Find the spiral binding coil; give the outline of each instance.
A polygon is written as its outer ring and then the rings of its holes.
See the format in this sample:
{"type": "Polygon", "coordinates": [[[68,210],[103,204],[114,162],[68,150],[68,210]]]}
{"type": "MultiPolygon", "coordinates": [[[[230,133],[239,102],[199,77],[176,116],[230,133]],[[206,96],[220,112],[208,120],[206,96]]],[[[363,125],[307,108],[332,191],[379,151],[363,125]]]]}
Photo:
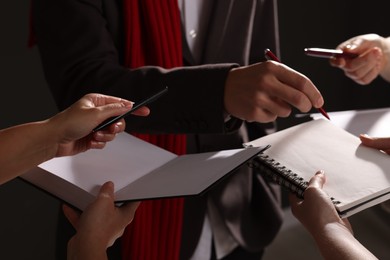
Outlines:
{"type": "MultiPolygon", "coordinates": [[[[306,181],[301,177],[297,174],[292,171],[274,160],[267,155],[263,154],[260,154],[249,162],[249,166],[257,170],[262,174],[268,179],[280,185],[285,188],[291,192],[295,193],[299,198],[304,198],[304,192],[308,186],[308,181],[306,181]]],[[[334,205],[341,204],[341,202],[332,197],[331,199],[334,205]]]]}

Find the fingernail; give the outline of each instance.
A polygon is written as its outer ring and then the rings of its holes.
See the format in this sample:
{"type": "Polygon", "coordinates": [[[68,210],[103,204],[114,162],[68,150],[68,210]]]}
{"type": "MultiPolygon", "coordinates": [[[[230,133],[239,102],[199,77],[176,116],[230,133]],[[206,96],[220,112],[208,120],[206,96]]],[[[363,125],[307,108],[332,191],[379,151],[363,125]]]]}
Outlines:
{"type": "Polygon", "coordinates": [[[121,131],[121,126],[123,126],[123,123],[121,122],[117,122],[115,125],[115,133],[117,133],[121,131]]]}
{"type": "Polygon", "coordinates": [[[124,107],[129,108],[133,106],[134,104],[135,103],[131,101],[130,100],[128,104],[128,102],[120,104],[124,107]]]}

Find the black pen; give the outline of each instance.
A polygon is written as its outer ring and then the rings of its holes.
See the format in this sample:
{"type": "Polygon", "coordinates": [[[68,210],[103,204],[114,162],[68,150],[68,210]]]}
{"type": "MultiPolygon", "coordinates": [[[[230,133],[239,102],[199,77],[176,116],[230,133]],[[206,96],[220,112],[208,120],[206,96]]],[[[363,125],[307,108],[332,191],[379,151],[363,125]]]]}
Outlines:
{"type": "MultiPolygon", "coordinates": [[[[268,60],[272,60],[277,62],[281,62],[280,61],[274,53],[273,55],[273,52],[269,49],[265,49],[264,54],[265,58],[268,60]]],[[[321,107],[319,108],[317,108],[321,114],[329,120],[330,120],[330,118],[326,111],[321,107]]]]}
{"type": "Polygon", "coordinates": [[[106,120],[95,128],[92,132],[96,132],[101,130],[106,127],[116,122],[135,111],[141,107],[146,105],[152,102],[160,97],[168,91],[168,87],[165,87],[164,89],[151,96],[144,100],[134,104],[134,106],[127,112],[123,114],[116,117],[113,117],[106,120]]]}

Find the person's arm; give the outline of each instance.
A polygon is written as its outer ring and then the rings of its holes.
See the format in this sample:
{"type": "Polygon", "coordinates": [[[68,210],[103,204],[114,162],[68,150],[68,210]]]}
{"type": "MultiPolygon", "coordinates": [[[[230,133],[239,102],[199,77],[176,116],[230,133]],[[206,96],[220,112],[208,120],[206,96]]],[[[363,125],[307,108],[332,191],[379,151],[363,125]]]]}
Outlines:
{"type": "MultiPolygon", "coordinates": [[[[18,176],[33,167],[41,163],[54,157],[73,155],[91,149],[100,149],[104,147],[106,142],[113,141],[115,134],[125,130],[125,124],[123,120],[116,123],[107,128],[92,134],[92,129],[107,118],[119,115],[128,111],[132,106],[132,102],[119,98],[98,94],[88,94],[67,109],[46,120],[23,124],[0,130],[0,143],[0,184],[18,176]]],[[[147,115],[150,111],[146,107],[134,113],[138,115],[147,115]]]]}
{"type": "Polygon", "coordinates": [[[74,260],[79,259],[88,260],[97,260],[108,259],[106,251],[108,247],[112,246],[116,239],[122,235],[126,227],[133,219],[139,202],[126,203],[120,207],[116,207],[114,203],[114,184],[111,182],[106,182],[101,188],[96,200],[88,206],[86,210],[81,214],[75,210],[64,204],[63,209],[65,215],[76,230],[76,234],[68,241],[67,260],[74,260]]]}
{"type": "Polygon", "coordinates": [[[223,90],[227,74],[234,64],[217,64],[193,67],[189,67],[166,70],[155,66],[146,66],[131,70],[123,66],[123,19],[121,2],[97,0],[92,1],[70,0],[63,1],[33,0],[33,26],[46,78],[56,101],[61,109],[67,106],[86,93],[95,92],[116,96],[135,101],[143,99],[168,85],[169,93],[149,106],[153,111],[147,119],[126,119],[130,131],[153,133],[220,133],[225,130],[224,121],[223,90]],[[115,18],[118,26],[111,26],[115,18]]]}
{"type": "Polygon", "coordinates": [[[121,8],[115,5],[116,1],[92,1],[70,0],[65,1],[35,0],[33,4],[33,26],[47,79],[58,104],[63,106],[84,93],[95,91],[133,100],[137,100],[145,94],[155,92],[166,85],[170,93],[152,105],[153,113],[145,120],[131,120],[130,131],[157,133],[226,133],[225,111],[235,118],[244,119],[249,121],[268,122],[273,120],[278,116],[286,117],[291,113],[291,105],[306,113],[313,106],[318,107],[323,105],[322,97],[314,85],[306,77],[284,65],[265,62],[233,70],[238,64],[212,64],[166,70],[158,67],[148,66],[131,70],[124,67],[121,61],[123,57],[122,49],[118,47],[121,40],[120,26],[116,30],[110,30],[112,21],[107,18],[114,8],[119,16],[116,22],[121,24],[121,8]]]}
{"type": "Polygon", "coordinates": [[[308,187],[304,193],[304,200],[299,199],[297,196],[291,193],[289,197],[292,213],[304,226],[310,233],[314,239],[324,259],[334,259],[353,260],[362,259],[366,260],[371,259],[377,259],[374,255],[365,248],[353,235],[352,229],[347,219],[341,219],[338,214],[330,198],[322,189],[326,179],[325,175],[323,171],[319,171],[311,179],[308,187]]]}
{"type": "Polygon", "coordinates": [[[356,58],[351,59],[339,58],[330,60],[330,64],[343,70],[348,77],[360,84],[365,85],[370,83],[379,76],[390,82],[390,37],[386,38],[375,34],[367,34],[363,35],[359,35],[347,40],[340,44],[339,44],[337,48],[347,52],[354,53],[360,55],[356,58]]]}

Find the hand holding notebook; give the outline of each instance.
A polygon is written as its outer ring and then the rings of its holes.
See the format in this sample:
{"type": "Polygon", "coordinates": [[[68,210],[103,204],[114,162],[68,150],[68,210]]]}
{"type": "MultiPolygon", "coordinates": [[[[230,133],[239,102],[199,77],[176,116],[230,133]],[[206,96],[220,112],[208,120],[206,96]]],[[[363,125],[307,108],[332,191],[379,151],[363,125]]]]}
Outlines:
{"type": "Polygon", "coordinates": [[[324,170],[328,179],[323,188],[332,199],[340,216],[350,216],[362,210],[373,206],[390,198],[390,157],[378,150],[361,145],[359,138],[334,125],[329,121],[321,119],[300,124],[245,144],[245,146],[262,146],[268,144],[272,146],[257,158],[255,163],[261,170],[283,186],[293,190],[298,194],[302,195],[309,179],[319,170],[324,170]]]}

